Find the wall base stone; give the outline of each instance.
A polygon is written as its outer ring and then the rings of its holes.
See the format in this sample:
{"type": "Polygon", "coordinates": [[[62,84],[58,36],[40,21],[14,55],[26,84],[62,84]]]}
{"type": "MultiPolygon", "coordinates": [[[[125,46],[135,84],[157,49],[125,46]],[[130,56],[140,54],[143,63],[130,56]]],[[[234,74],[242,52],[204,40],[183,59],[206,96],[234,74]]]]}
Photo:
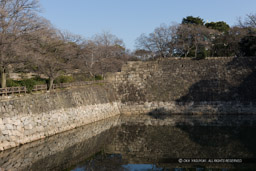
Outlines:
{"type": "Polygon", "coordinates": [[[0,112],[0,151],[4,150],[34,141],[60,133],[66,131],[88,124],[111,117],[115,116],[120,114],[119,108],[120,104],[115,99],[112,89],[106,85],[95,85],[87,87],[77,88],[50,93],[29,95],[22,98],[11,99],[0,102],[1,109],[0,112]]]}
{"type": "Polygon", "coordinates": [[[256,104],[252,102],[245,104],[246,103],[236,102],[228,102],[218,101],[188,102],[178,102],[174,101],[166,102],[159,102],[155,101],[153,102],[148,102],[126,103],[121,103],[120,110],[121,114],[127,115],[136,114],[147,114],[151,113],[160,114],[211,114],[256,114],[256,104]]]}
{"type": "Polygon", "coordinates": [[[0,150],[6,149],[37,140],[63,132],[69,130],[88,124],[111,117],[115,116],[120,114],[117,101],[111,104],[109,103],[93,105],[82,106],[75,108],[61,109],[48,112],[42,113],[35,115],[31,114],[27,115],[25,114],[13,117],[3,118],[8,122],[0,124],[1,130],[1,137],[0,150]]]}

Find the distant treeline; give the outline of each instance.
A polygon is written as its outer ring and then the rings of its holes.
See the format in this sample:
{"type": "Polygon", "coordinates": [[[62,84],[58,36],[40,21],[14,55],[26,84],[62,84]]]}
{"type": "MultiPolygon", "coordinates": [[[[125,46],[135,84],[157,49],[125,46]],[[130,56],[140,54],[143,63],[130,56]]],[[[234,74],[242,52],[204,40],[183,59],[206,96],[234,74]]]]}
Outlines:
{"type": "Polygon", "coordinates": [[[151,33],[147,35],[143,33],[136,41],[137,49],[134,54],[141,59],[147,59],[159,57],[194,57],[199,58],[210,57],[215,56],[213,57],[223,56],[221,57],[238,56],[256,56],[256,14],[248,14],[244,20],[239,19],[236,26],[230,27],[227,23],[223,21],[213,22],[205,22],[202,18],[198,17],[188,16],[182,20],[181,24],[168,25],[164,24],[158,27],[151,33]]]}

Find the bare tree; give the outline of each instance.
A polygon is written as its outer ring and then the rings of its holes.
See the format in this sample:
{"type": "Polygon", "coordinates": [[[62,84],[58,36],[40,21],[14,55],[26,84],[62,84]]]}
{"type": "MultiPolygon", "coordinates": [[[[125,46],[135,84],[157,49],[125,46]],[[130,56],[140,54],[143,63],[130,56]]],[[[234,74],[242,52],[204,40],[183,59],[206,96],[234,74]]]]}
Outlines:
{"type": "Polygon", "coordinates": [[[124,52],[125,50],[123,41],[116,36],[108,32],[103,32],[103,33],[95,35],[93,39],[93,41],[96,45],[98,47],[98,51],[100,55],[102,58],[115,57],[121,56],[124,52]]]}
{"type": "Polygon", "coordinates": [[[152,52],[142,49],[139,49],[135,51],[134,54],[138,59],[143,60],[147,60],[151,58],[152,56],[152,52]]]}
{"type": "Polygon", "coordinates": [[[177,51],[180,52],[180,55],[185,55],[183,56],[187,57],[193,48],[194,52],[194,57],[197,57],[198,52],[200,47],[204,48],[202,49],[207,49],[211,47],[211,42],[214,38],[217,33],[217,31],[215,30],[209,29],[204,26],[188,24],[182,24],[178,29],[177,33],[176,48],[177,51]]]}
{"type": "Polygon", "coordinates": [[[148,35],[142,34],[136,41],[136,45],[137,49],[142,49],[148,51],[150,51],[154,53],[154,56],[166,57],[171,54],[172,55],[174,49],[173,48],[173,44],[171,43],[176,34],[177,29],[177,25],[168,26],[163,24],[159,27],[158,27],[151,33],[147,36],[148,35]]]}
{"type": "Polygon", "coordinates": [[[238,26],[245,28],[245,27],[249,28],[248,27],[256,29],[256,14],[248,14],[244,20],[241,18],[238,19],[238,26]]]}
{"type": "Polygon", "coordinates": [[[38,0],[1,0],[0,3],[0,61],[1,83],[1,87],[6,87],[6,74],[8,65],[14,62],[17,62],[20,56],[16,52],[18,49],[18,41],[21,35],[25,34],[40,27],[36,13],[39,9],[38,0]]]}
{"type": "Polygon", "coordinates": [[[79,72],[88,73],[89,73],[91,77],[94,77],[94,73],[93,69],[95,64],[99,59],[100,58],[97,45],[91,40],[84,40],[82,44],[77,45],[77,55],[73,58],[72,59],[72,63],[75,65],[73,66],[81,71],[79,72]]]}
{"type": "Polygon", "coordinates": [[[59,75],[64,73],[68,71],[71,67],[70,61],[71,62],[74,55],[76,55],[76,50],[74,50],[74,44],[67,42],[66,42],[58,35],[59,31],[51,27],[47,27],[49,28],[44,28],[44,30],[40,30],[33,33],[29,35],[32,37],[33,41],[31,41],[29,45],[31,50],[31,56],[30,61],[36,68],[36,72],[46,75],[49,79],[48,89],[50,90],[52,88],[53,82],[59,75]]]}
{"type": "Polygon", "coordinates": [[[140,50],[144,50],[152,53],[148,53],[153,55],[151,56],[154,57],[154,50],[151,42],[150,41],[149,37],[145,34],[141,34],[136,40],[136,48],[140,50]]]}
{"type": "Polygon", "coordinates": [[[126,54],[124,46],[123,41],[114,35],[107,32],[103,32],[102,34],[95,35],[92,40],[83,41],[83,42],[80,47],[81,47],[80,52],[78,57],[80,66],[78,67],[84,71],[89,73],[92,77],[96,74],[102,74],[108,71],[112,71],[114,70],[116,71],[122,66],[118,64],[116,67],[115,64],[119,63],[123,63],[126,54]]]}
{"type": "Polygon", "coordinates": [[[70,33],[66,34],[65,32],[61,34],[60,38],[70,46],[69,53],[73,53],[70,56],[71,58],[69,63],[71,63],[73,68],[77,68],[80,72],[88,74],[92,77],[99,74],[103,75],[104,73],[109,72],[119,71],[123,63],[128,60],[128,56],[123,44],[122,40],[111,34],[107,32],[102,32],[104,33],[96,35],[90,40],[85,40],[79,36],[73,35],[70,33]]]}
{"type": "Polygon", "coordinates": [[[190,34],[192,29],[190,29],[192,28],[187,26],[189,25],[181,25],[178,29],[176,38],[175,42],[176,52],[180,56],[185,55],[183,56],[187,57],[193,47],[193,40],[190,34]]]}
{"type": "Polygon", "coordinates": [[[60,39],[66,42],[71,43],[78,45],[80,45],[84,43],[85,39],[80,35],[74,34],[68,31],[66,31],[56,30],[56,33],[60,39]]]}

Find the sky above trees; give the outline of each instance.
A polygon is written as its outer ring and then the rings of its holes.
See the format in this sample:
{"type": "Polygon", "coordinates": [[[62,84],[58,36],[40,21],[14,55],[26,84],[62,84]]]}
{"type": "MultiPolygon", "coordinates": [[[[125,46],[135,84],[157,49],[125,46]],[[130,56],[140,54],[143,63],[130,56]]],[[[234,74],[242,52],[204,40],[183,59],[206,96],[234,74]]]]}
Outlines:
{"type": "Polygon", "coordinates": [[[113,0],[78,0],[74,1],[66,0],[57,1],[41,0],[40,2],[42,6],[42,15],[53,23],[58,29],[67,30],[73,33],[82,35],[86,38],[89,38],[94,35],[103,31],[108,31],[116,35],[123,40],[127,48],[132,49],[136,49],[134,48],[136,38],[142,33],[149,33],[156,27],[163,23],[170,24],[173,22],[180,23],[185,16],[198,16],[209,22],[214,21],[225,21],[231,26],[237,24],[237,17],[245,17],[246,14],[255,13],[256,0],[244,0],[246,1],[238,0],[216,0],[212,1],[208,0],[199,0],[195,1],[187,0],[131,0],[127,1],[113,0]]]}

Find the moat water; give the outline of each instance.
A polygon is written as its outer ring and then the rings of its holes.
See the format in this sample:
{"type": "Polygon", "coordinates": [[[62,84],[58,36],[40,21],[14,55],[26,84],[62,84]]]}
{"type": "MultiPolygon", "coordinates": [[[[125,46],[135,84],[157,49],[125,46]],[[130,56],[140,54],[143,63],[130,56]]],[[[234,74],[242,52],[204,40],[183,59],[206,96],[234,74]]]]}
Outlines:
{"type": "Polygon", "coordinates": [[[211,124],[192,124],[194,125],[173,123],[167,118],[158,118],[144,115],[144,116],[115,117],[104,120],[41,140],[2,152],[0,152],[0,170],[36,170],[34,171],[53,170],[93,171],[108,170],[112,171],[119,170],[158,170],[169,170],[178,171],[197,170],[195,171],[209,170],[213,171],[218,170],[256,170],[256,133],[256,126],[247,125],[233,126],[235,125],[223,126],[219,125],[211,126],[211,124]]]}

